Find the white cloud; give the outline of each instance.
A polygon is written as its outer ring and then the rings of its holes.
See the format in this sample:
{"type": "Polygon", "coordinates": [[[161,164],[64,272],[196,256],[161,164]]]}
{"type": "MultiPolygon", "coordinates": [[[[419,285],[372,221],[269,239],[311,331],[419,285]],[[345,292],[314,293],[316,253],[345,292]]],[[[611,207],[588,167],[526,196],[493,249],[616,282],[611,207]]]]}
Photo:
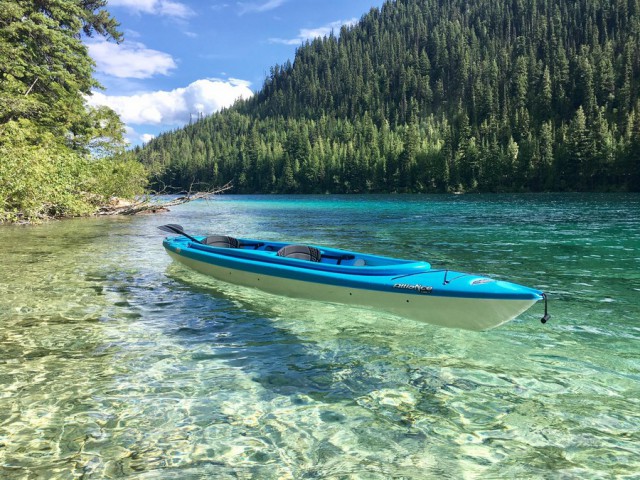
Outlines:
{"type": "Polygon", "coordinates": [[[353,18],[353,19],[342,21],[336,21],[320,27],[311,29],[300,29],[298,36],[292,39],[274,38],[268,39],[272,43],[278,43],[288,45],[299,45],[308,40],[312,40],[319,37],[325,37],[329,35],[331,31],[338,32],[342,26],[351,26],[357,23],[357,19],[353,18]]]}
{"type": "Polygon", "coordinates": [[[137,42],[124,42],[119,45],[105,41],[87,43],[91,57],[96,61],[97,71],[120,78],[133,78],[140,79],[149,78],[157,74],[166,75],[177,66],[170,54],[147,48],[144,44],[137,42]]]}
{"type": "Polygon", "coordinates": [[[126,124],[145,125],[178,126],[183,125],[189,122],[191,114],[195,117],[201,112],[207,115],[230,106],[239,98],[248,98],[253,95],[248,82],[234,79],[226,81],[213,79],[200,79],[183,88],[178,88],[171,91],[156,91],[127,96],[111,96],[95,91],[92,96],[86,99],[91,106],[107,105],[117,112],[126,124]]]}
{"type": "Polygon", "coordinates": [[[260,13],[278,8],[288,0],[269,0],[262,3],[258,3],[254,2],[250,3],[238,2],[238,6],[240,7],[240,15],[248,13],[260,13]]]}
{"type": "Polygon", "coordinates": [[[243,87],[247,89],[249,89],[251,85],[251,82],[249,81],[238,79],[231,77],[227,81],[232,85],[238,87],[243,87]]]}
{"type": "Polygon", "coordinates": [[[173,17],[182,18],[186,18],[195,15],[195,13],[192,9],[185,5],[181,3],[168,1],[159,1],[159,10],[161,15],[165,15],[173,17]]]}
{"type": "Polygon", "coordinates": [[[143,143],[147,143],[157,136],[150,133],[140,133],[130,126],[125,126],[125,140],[128,145],[138,145],[143,143]]]}
{"type": "Polygon", "coordinates": [[[215,4],[211,6],[211,9],[215,11],[219,11],[229,7],[230,5],[227,3],[223,3],[221,4],[215,4]]]}
{"type": "Polygon", "coordinates": [[[169,0],[108,0],[108,6],[118,6],[130,9],[137,13],[143,13],[168,16],[183,19],[195,15],[195,12],[189,7],[182,3],[169,0]]]}

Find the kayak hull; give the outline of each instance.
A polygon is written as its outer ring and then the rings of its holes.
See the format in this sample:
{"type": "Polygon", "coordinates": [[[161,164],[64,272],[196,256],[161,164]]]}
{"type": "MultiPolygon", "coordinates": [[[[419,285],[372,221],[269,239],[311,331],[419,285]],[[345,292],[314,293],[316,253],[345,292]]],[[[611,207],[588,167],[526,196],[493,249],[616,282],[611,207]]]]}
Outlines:
{"type": "Polygon", "coordinates": [[[515,284],[464,273],[445,270],[433,270],[425,262],[409,262],[395,266],[396,271],[390,275],[370,274],[376,267],[370,269],[346,266],[327,271],[321,270],[322,265],[313,265],[320,270],[309,269],[311,261],[295,260],[288,262],[260,252],[231,252],[227,249],[211,248],[193,244],[180,238],[167,238],[164,243],[168,253],[174,260],[202,274],[233,284],[258,289],[272,294],[347,305],[387,312],[414,320],[440,326],[477,331],[491,329],[515,318],[543,298],[542,292],[515,284]]]}

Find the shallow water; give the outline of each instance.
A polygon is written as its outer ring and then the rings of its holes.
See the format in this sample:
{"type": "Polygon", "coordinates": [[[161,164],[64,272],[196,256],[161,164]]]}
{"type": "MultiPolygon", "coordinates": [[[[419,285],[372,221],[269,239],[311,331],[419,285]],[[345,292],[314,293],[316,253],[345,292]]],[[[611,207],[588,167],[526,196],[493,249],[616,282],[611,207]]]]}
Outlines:
{"type": "Polygon", "coordinates": [[[640,468],[640,195],[547,195],[224,197],[188,204],[158,216],[61,221],[42,226],[0,228],[3,251],[0,264],[0,478],[351,478],[591,478],[634,477],[640,468]],[[491,275],[545,290],[550,294],[551,323],[540,325],[541,303],[504,327],[481,333],[439,328],[374,312],[272,296],[205,278],[171,262],[161,247],[162,235],[156,224],[181,223],[188,231],[339,246],[379,254],[426,260],[437,266],[491,275]]]}

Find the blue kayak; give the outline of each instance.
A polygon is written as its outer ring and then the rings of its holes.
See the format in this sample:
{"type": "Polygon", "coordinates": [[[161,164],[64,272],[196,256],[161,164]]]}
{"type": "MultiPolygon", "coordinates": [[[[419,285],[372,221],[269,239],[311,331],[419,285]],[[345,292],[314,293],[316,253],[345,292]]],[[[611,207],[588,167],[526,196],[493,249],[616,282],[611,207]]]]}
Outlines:
{"type": "Polygon", "coordinates": [[[179,225],[168,225],[159,228],[182,235],[165,238],[163,245],[173,259],[203,274],[234,284],[255,288],[274,294],[320,301],[345,304],[382,311],[419,321],[441,326],[471,330],[486,330],[510,321],[541,300],[545,301],[544,324],[548,319],[545,294],[541,291],[512,283],[472,274],[442,269],[433,269],[429,263],[366,254],[321,246],[303,245],[213,235],[194,237],[187,235],[179,225]]]}

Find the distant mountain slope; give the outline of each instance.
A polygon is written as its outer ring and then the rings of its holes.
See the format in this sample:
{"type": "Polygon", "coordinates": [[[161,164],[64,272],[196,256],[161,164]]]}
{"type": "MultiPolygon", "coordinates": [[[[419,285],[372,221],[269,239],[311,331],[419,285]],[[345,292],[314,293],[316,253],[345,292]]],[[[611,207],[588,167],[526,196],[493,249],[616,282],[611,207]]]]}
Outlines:
{"type": "Polygon", "coordinates": [[[640,190],[640,0],[514,0],[506,3],[487,0],[398,0],[369,11],[357,25],[299,47],[294,62],[273,67],[262,89],[252,98],[177,131],[162,135],[137,152],[142,160],[157,167],[163,183],[187,189],[193,183],[218,184],[233,180],[237,192],[472,191],[606,190],[640,190]]]}

